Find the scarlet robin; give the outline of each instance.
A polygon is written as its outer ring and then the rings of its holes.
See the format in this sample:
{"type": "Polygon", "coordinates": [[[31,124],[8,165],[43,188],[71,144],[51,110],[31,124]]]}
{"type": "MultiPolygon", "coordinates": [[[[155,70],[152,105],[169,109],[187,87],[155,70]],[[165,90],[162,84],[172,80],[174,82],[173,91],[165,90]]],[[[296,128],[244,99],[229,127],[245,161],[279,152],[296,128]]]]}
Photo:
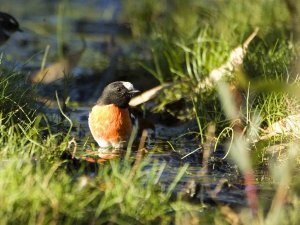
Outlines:
{"type": "Polygon", "coordinates": [[[101,148],[123,148],[130,137],[133,126],[129,110],[129,102],[132,97],[139,93],[130,82],[117,81],[112,83],[111,83],[105,87],[102,94],[96,104],[92,109],[89,115],[89,127],[92,134],[95,140],[101,148]]]}
{"type": "Polygon", "coordinates": [[[19,24],[18,22],[14,17],[7,13],[1,12],[0,13],[0,45],[4,44],[10,37],[14,32],[18,31],[22,32],[23,31],[19,28],[19,24]]]}

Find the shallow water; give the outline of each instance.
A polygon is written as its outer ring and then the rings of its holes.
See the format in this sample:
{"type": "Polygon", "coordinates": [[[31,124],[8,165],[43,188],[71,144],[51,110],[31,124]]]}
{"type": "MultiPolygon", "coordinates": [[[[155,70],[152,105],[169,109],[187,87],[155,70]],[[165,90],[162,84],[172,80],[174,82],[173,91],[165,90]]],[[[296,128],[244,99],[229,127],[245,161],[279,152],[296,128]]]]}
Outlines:
{"type": "MultiPolygon", "coordinates": [[[[159,133],[159,138],[152,135],[145,144],[147,152],[144,156],[149,158],[149,163],[144,169],[152,168],[152,163],[157,162],[161,165],[165,165],[159,177],[159,184],[162,190],[166,190],[178,174],[180,168],[187,164],[189,165],[187,170],[179,182],[174,190],[174,196],[180,194],[190,201],[197,202],[206,202],[210,204],[222,203],[237,206],[245,206],[246,202],[242,175],[234,164],[230,162],[226,159],[222,159],[226,153],[224,147],[220,146],[215,151],[211,148],[210,156],[208,161],[206,170],[203,169],[203,155],[202,148],[199,148],[199,140],[195,137],[170,138],[168,132],[166,138],[163,137],[163,133],[160,130],[159,133]]],[[[83,107],[76,110],[69,111],[68,115],[74,122],[75,126],[72,132],[80,148],[85,149],[85,151],[77,151],[76,154],[77,159],[85,160],[89,162],[101,165],[111,159],[103,159],[104,157],[99,157],[92,149],[91,144],[95,144],[89,132],[87,122],[89,107],[83,107]]],[[[137,152],[138,138],[133,146],[132,157],[135,157],[137,152]]],[[[166,130],[170,127],[170,130],[177,128],[160,125],[155,126],[159,131],[162,127],[166,130]]],[[[95,167],[95,170],[90,171],[94,177],[98,167],[95,167]]],[[[112,158],[117,157],[123,157],[122,154],[117,156],[112,156],[112,158]]],[[[57,115],[58,111],[53,114],[57,115]]]]}

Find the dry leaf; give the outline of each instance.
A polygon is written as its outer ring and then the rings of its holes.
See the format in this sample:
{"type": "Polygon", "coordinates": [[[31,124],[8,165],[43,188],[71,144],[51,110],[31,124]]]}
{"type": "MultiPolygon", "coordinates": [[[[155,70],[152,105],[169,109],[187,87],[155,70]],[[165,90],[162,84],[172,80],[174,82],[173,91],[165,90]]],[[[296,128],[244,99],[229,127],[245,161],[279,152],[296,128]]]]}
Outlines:
{"type": "Polygon", "coordinates": [[[72,70],[78,63],[82,55],[86,48],[86,47],[85,43],[81,50],[78,51],[71,54],[66,54],[66,56],[58,62],[51,64],[46,68],[38,72],[34,75],[31,77],[31,81],[35,83],[39,83],[48,84],[52,82],[62,78],[66,75],[70,74],[72,70]]]}
{"type": "Polygon", "coordinates": [[[144,92],[141,94],[131,99],[130,103],[128,104],[133,107],[134,107],[144,103],[158,96],[161,92],[164,89],[171,86],[171,84],[162,84],[144,92]]]}

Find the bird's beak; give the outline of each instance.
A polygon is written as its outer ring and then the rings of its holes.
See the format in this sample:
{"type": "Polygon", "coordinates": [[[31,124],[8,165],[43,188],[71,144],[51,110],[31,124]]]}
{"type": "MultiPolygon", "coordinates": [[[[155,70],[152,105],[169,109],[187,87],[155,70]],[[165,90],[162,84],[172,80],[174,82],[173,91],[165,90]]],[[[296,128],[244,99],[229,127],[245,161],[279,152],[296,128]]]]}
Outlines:
{"type": "Polygon", "coordinates": [[[19,32],[23,32],[23,30],[19,28],[16,30],[19,32]]]}

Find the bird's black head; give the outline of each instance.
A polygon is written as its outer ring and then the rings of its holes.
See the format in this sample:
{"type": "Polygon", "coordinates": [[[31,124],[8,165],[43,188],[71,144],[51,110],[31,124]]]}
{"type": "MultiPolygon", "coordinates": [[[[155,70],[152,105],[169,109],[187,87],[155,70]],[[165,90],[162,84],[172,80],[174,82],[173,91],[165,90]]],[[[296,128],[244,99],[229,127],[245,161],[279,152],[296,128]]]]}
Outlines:
{"type": "Polygon", "coordinates": [[[127,108],[129,103],[130,99],[138,93],[139,93],[139,91],[135,89],[133,85],[129,82],[121,81],[118,81],[111,83],[105,87],[100,98],[99,99],[97,103],[101,105],[104,105],[113,104],[121,108],[127,108]]]}
{"type": "Polygon", "coordinates": [[[19,28],[19,24],[18,22],[14,17],[9,14],[2,12],[0,12],[0,30],[1,30],[7,34],[5,35],[9,35],[17,31],[23,31],[19,28]]]}

